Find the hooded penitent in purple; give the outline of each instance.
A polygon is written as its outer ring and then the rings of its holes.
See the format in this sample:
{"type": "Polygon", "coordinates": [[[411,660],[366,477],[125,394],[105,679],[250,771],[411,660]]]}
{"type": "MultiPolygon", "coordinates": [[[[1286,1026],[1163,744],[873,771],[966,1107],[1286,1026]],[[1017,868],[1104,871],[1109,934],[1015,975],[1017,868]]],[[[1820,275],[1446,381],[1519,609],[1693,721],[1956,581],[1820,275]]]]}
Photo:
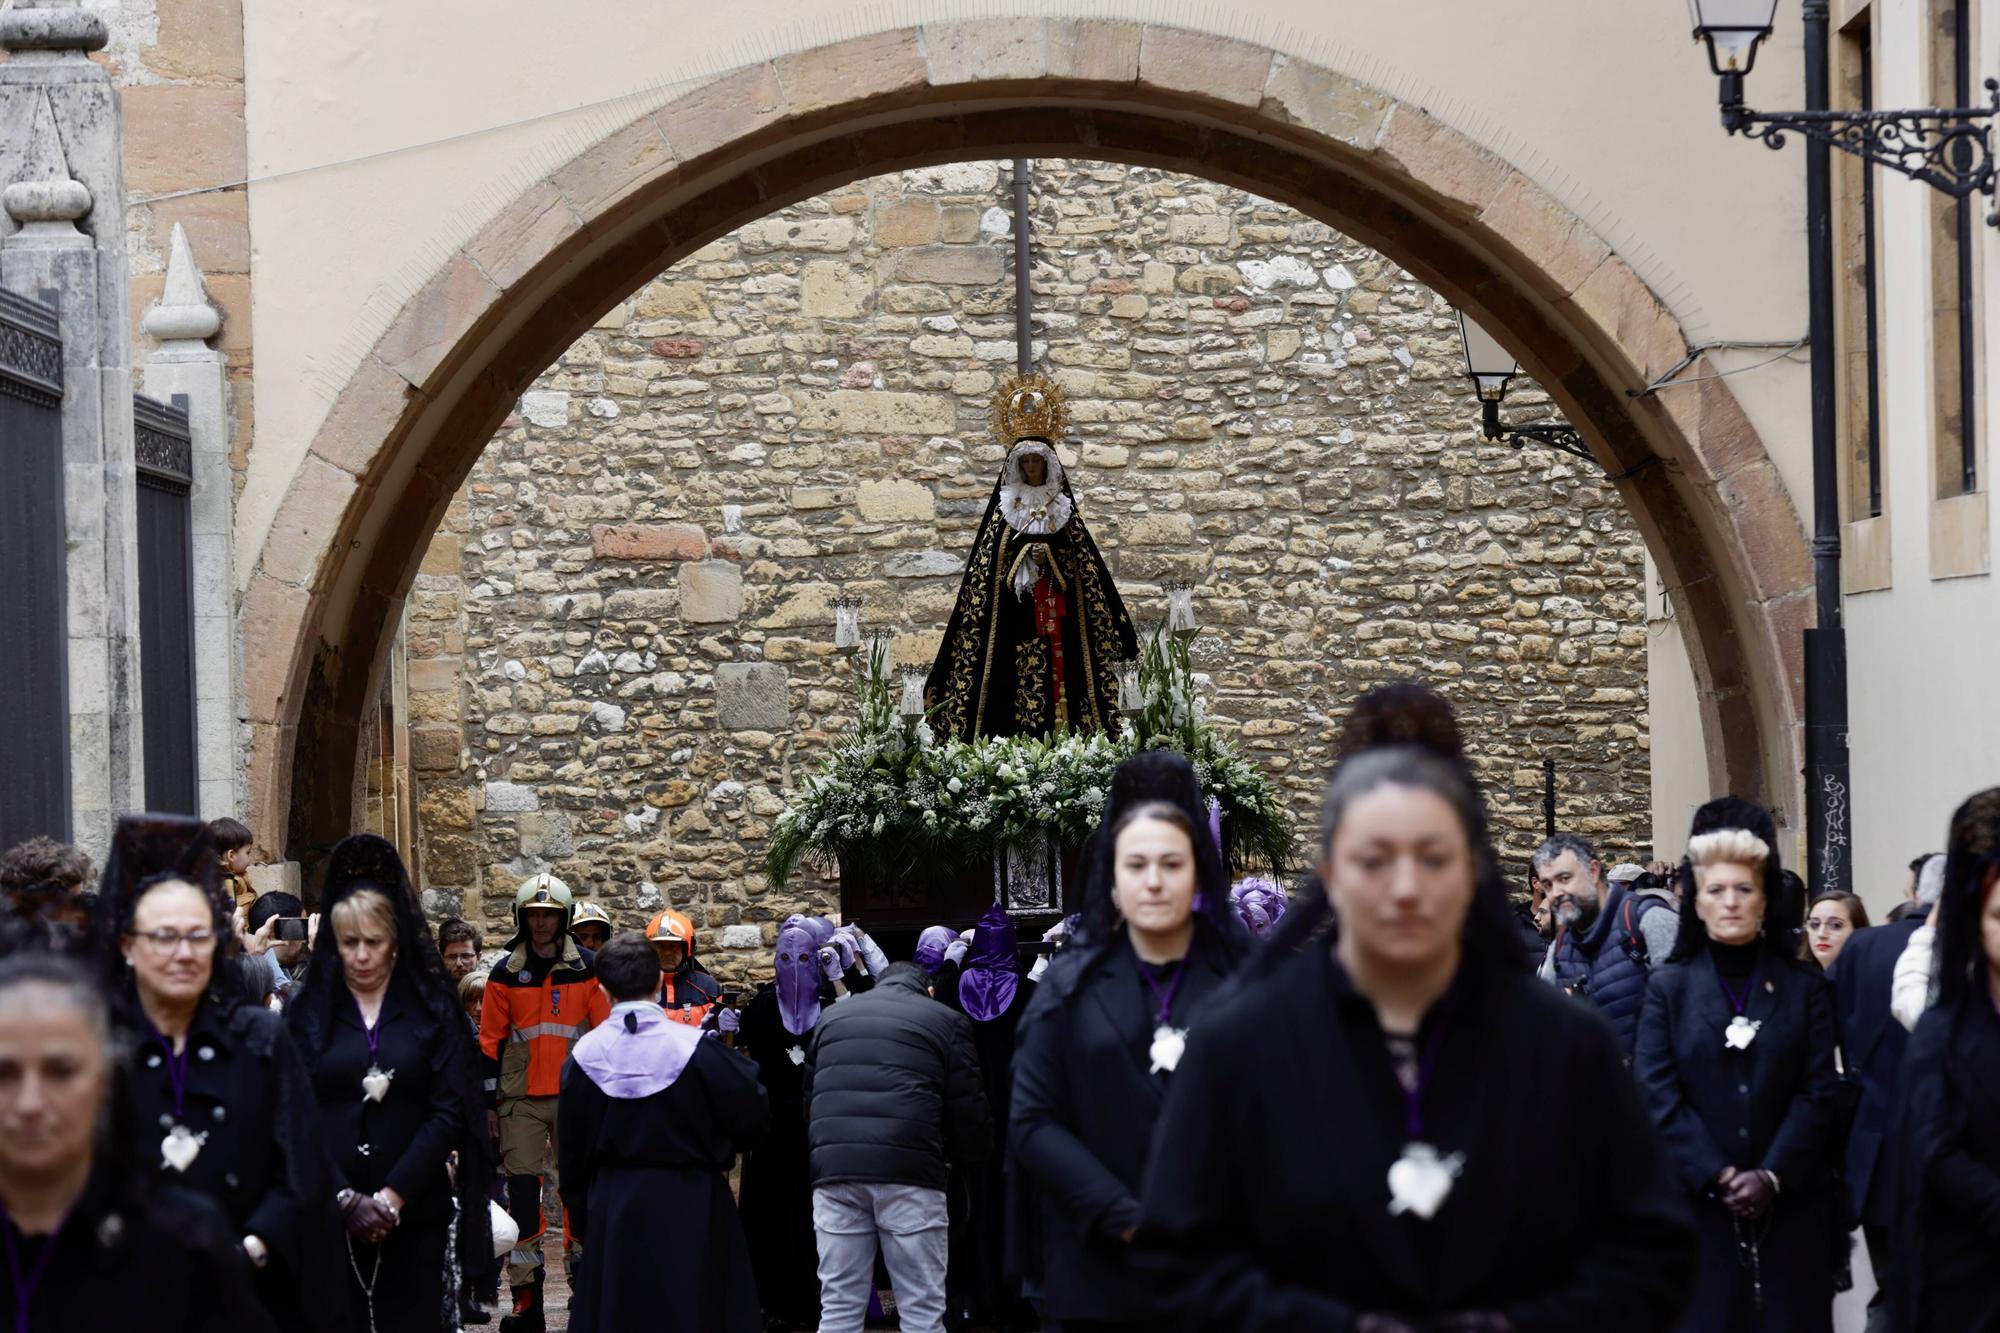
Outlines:
{"type": "Polygon", "coordinates": [[[1243,923],[1253,936],[1262,938],[1283,915],[1289,904],[1288,896],[1278,884],[1268,878],[1256,877],[1239,882],[1231,888],[1231,901],[1243,923]]]}
{"type": "Polygon", "coordinates": [[[797,927],[805,929],[812,937],[815,948],[824,947],[833,938],[836,928],[831,921],[823,917],[795,914],[785,919],[781,926],[781,930],[797,927]]]}
{"type": "Polygon", "coordinates": [[[781,1020],[787,1031],[794,1035],[803,1035],[812,1030],[820,1015],[819,983],[821,974],[816,958],[817,945],[813,934],[805,924],[785,926],[779,933],[776,951],[776,987],[781,1020]]]}
{"type": "Polygon", "coordinates": [[[972,943],[963,964],[958,990],[961,1007],[967,1016],[978,1023],[990,1021],[1007,1012],[1018,990],[1020,975],[1016,952],[1016,935],[1013,923],[1003,907],[995,903],[976,924],[972,943]]]}
{"type": "Polygon", "coordinates": [[[578,1067],[609,1097],[622,1100],[648,1097],[672,1085],[686,1068],[703,1036],[697,1029],[669,1020],[657,1004],[635,1005],[593,1029],[577,1042],[572,1053],[578,1067]]]}
{"type": "Polygon", "coordinates": [[[943,963],[947,949],[958,936],[946,926],[937,925],[923,929],[919,937],[913,955],[913,961],[935,976],[943,963]]]}

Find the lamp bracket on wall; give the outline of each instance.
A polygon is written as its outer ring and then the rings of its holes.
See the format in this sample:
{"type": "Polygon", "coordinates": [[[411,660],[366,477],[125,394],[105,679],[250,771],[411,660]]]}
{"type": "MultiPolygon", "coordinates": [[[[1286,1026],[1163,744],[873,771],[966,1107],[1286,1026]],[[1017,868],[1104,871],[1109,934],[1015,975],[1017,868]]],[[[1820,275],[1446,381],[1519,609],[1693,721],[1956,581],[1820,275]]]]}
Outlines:
{"type": "MultiPolygon", "coordinates": [[[[2000,112],[2000,79],[1984,81],[1991,101],[1982,107],[1860,111],[1758,112],[1743,104],[1743,74],[1732,71],[1720,75],[1721,118],[1725,131],[1763,142],[1772,150],[1783,148],[1788,134],[1797,133],[1925,183],[1955,198],[1995,193],[1995,164],[1989,129],[2000,112]]],[[[1988,212],[1987,224],[2000,226],[2000,212],[1988,212]]]]}
{"type": "Polygon", "coordinates": [[[1485,439],[1519,449],[1531,443],[1589,461],[1595,460],[1579,432],[1567,426],[1511,426],[1500,421],[1498,401],[1482,399],[1482,428],[1485,439]]]}

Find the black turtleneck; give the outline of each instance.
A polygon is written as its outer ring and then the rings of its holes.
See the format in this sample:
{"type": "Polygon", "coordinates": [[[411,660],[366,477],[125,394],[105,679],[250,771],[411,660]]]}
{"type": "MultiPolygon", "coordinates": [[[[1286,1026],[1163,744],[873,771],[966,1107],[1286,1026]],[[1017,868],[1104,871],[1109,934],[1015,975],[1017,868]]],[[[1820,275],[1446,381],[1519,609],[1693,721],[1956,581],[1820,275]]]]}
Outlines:
{"type": "Polygon", "coordinates": [[[1718,973],[1727,980],[1740,981],[1749,978],[1763,954],[1763,942],[1761,935],[1745,945],[1728,945],[1709,939],[1709,949],[1718,973]]]}

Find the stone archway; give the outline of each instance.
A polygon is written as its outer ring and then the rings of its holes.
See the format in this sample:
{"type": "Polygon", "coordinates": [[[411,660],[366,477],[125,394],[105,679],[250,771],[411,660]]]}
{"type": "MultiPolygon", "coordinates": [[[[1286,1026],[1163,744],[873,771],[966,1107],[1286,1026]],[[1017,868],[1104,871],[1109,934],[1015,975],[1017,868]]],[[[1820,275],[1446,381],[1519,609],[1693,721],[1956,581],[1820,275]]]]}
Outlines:
{"type": "Polygon", "coordinates": [[[601,141],[529,188],[449,258],[401,312],[341,392],[292,480],[244,594],[241,628],[254,653],[246,682],[254,818],[265,845],[308,856],[347,831],[355,799],[359,719],[385,655],[395,616],[446,503],[523,389],[602,313],[672,261],[769,210],[864,176],[970,158],[1084,155],[1199,174],[1291,205],[1378,249],[1512,339],[1523,362],[1592,441],[1658,562],[1683,622],[1699,695],[1711,785],[1793,807],[1803,694],[1799,631],[1811,620],[1810,567],[1804,529],[1772,461],[1724,383],[1712,379],[1671,396],[1632,397],[1689,351],[1679,324],[1620,256],[1528,176],[1410,103],[1270,49],[1154,24],[1013,19],[927,25],[847,41],[742,69],[696,89],[601,141]]]}

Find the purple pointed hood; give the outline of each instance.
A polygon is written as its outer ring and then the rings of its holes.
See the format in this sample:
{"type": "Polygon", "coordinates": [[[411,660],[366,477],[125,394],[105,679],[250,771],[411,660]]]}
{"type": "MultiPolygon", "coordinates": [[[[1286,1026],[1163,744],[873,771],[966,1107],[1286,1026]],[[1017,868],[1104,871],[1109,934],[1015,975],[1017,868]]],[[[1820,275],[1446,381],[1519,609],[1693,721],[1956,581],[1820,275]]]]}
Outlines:
{"type": "Polygon", "coordinates": [[[922,930],[913,953],[913,961],[934,976],[943,964],[946,951],[957,938],[957,934],[945,926],[935,925],[922,930]]]}
{"type": "Polygon", "coordinates": [[[779,932],[776,949],[775,978],[781,1019],[786,1030],[793,1035],[803,1035],[813,1029],[820,1014],[819,985],[820,973],[816,958],[817,942],[805,924],[788,925],[779,932]]]}
{"type": "Polygon", "coordinates": [[[1003,907],[995,903],[976,924],[972,943],[963,964],[958,990],[961,1008],[975,1022],[991,1021],[1005,1013],[1013,1002],[1019,986],[1020,972],[1016,954],[1016,932],[1012,921],[1003,907]]]}
{"type": "Polygon", "coordinates": [[[836,929],[832,922],[826,918],[801,914],[793,914],[785,919],[781,926],[781,930],[797,927],[806,930],[812,937],[815,948],[825,946],[831,939],[836,929]]]}
{"type": "Polygon", "coordinates": [[[657,1004],[633,1007],[589,1031],[572,1049],[577,1066],[608,1096],[622,1100],[644,1098],[671,1086],[686,1068],[703,1036],[697,1029],[669,1020],[657,1004]]]}

